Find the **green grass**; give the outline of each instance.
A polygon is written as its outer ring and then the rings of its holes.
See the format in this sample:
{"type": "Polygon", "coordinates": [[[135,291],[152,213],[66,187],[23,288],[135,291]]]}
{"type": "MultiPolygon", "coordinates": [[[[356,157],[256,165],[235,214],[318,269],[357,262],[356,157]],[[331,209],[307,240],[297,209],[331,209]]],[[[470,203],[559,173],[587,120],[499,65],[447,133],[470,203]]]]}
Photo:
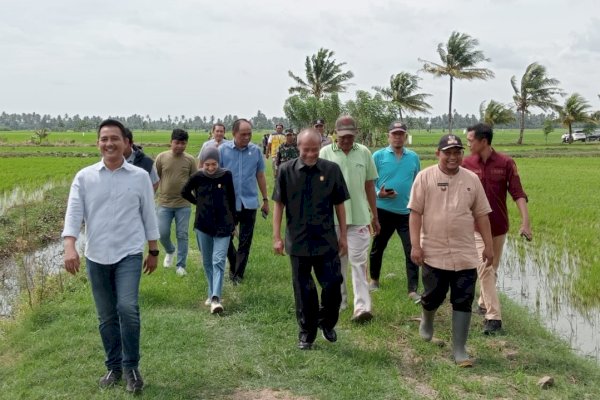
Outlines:
{"type": "Polygon", "coordinates": [[[70,183],[78,170],[87,165],[98,161],[94,158],[68,157],[46,157],[28,157],[20,158],[16,157],[6,158],[0,158],[0,170],[2,170],[2,179],[0,181],[0,194],[6,193],[11,191],[16,187],[28,190],[35,189],[46,183],[51,181],[60,182],[66,181],[70,183]]]}
{"type": "MultiPolygon", "coordinates": [[[[442,306],[436,320],[436,335],[448,344],[442,348],[420,341],[417,323],[410,319],[419,315],[419,308],[406,299],[402,250],[397,237],[392,240],[384,258],[381,290],[373,294],[375,321],[362,327],[350,323],[350,309],[342,312],[338,328],[339,342],[333,345],[319,338],[314,351],[302,352],[295,349],[297,326],[295,320],[289,259],[272,255],[270,220],[258,219],[246,280],[239,286],[224,285],[225,314],[221,317],[211,316],[203,304],[206,294],[206,285],[194,239],[190,236],[189,275],[183,279],[161,266],[153,275],[143,277],[141,287],[142,337],[141,369],[147,382],[145,397],[158,399],[233,398],[238,391],[283,390],[296,396],[318,399],[384,399],[415,398],[466,399],[499,398],[530,399],[600,398],[600,370],[594,362],[577,357],[568,347],[545,330],[537,319],[504,297],[503,318],[506,334],[492,339],[481,334],[481,319],[474,316],[468,347],[478,361],[472,370],[458,370],[450,360],[450,311],[447,305],[442,306]],[[542,375],[552,375],[556,381],[555,388],[540,390],[535,383],[542,375]]],[[[0,322],[0,399],[129,398],[121,387],[101,393],[96,382],[103,371],[103,353],[96,325],[97,321],[85,273],[81,271],[76,277],[62,276],[66,288],[31,308],[24,306],[16,319],[0,322]]],[[[599,303],[600,284],[597,255],[599,214],[595,203],[600,158],[519,158],[517,162],[525,188],[530,198],[530,209],[536,243],[549,243],[575,253],[582,261],[582,268],[576,279],[576,287],[593,303],[599,303]]],[[[50,200],[59,208],[45,212],[44,204],[30,205],[28,215],[62,215],[66,190],[50,200]]],[[[23,211],[16,208],[0,229],[11,227],[23,211]]],[[[511,236],[518,230],[518,213],[511,204],[511,236]]],[[[48,169],[58,170],[58,162],[48,169]]],[[[55,220],[54,231],[61,227],[55,220]]]]}
{"type": "MultiPolygon", "coordinates": [[[[505,319],[508,334],[497,338],[483,337],[477,317],[473,320],[469,348],[479,361],[473,370],[459,370],[450,362],[448,345],[442,348],[421,341],[418,336],[418,324],[409,319],[419,314],[419,308],[405,298],[405,279],[398,239],[392,241],[384,262],[382,289],[373,295],[376,318],[370,325],[356,326],[350,322],[350,310],[343,311],[338,326],[339,342],[333,345],[319,338],[314,351],[304,352],[295,349],[297,330],[294,313],[289,262],[287,258],[274,256],[270,250],[270,222],[259,219],[246,280],[239,286],[224,285],[225,313],[222,317],[212,316],[202,304],[205,298],[206,286],[196,247],[192,245],[189,260],[190,274],[182,280],[171,269],[160,268],[152,275],[143,277],[140,297],[143,327],[141,368],[147,382],[145,397],[158,399],[229,398],[234,392],[268,388],[287,391],[295,395],[323,399],[361,399],[431,398],[426,394],[437,393],[437,398],[466,399],[501,397],[562,399],[600,396],[600,371],[596,365],[573,355],[568,348],[542,329],[534,319],[505,300],[505,319]],[[536,380],[546,373],[555,377],[557,386],[547,392],[536,388],[536,380]],[[504,355],[509,350],[519,353],[514,361],[504,355]]],[[[66,279],[66,290],[30,311],[24,312],[14,323],[3,323],[0,345],[0,387],[3,398],[43,399],[64,398],[128,398],[121,387],[102,393],[95,384],[103,369],[103,354],[96,326],[96,318],[88,285],[83,270],[77,277],[66,279]]],[[[445,304],[436,319],[436,336],[450,343],[449,308],[445,304]]]]}

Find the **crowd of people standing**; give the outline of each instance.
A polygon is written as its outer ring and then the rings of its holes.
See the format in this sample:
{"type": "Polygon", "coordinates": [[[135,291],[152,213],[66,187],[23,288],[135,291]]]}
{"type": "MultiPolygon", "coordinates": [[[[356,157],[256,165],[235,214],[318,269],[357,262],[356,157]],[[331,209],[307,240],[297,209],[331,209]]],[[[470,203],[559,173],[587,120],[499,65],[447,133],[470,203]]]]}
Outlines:
{"type": "Polygon", "coordinates": [[[214,124],[211,139],[204,144],[196,158],[186,152],[189,134],[180,128],[172,131],[169,150],[160,153],[154,161],[133,144],[133,134],[117,120],[104,120],[98,130],[98,146],[103,160],[78,172],[71,187],[63,232],[65,248],[65,267],[72,275],[79,271],[79,255],[74,247],[83,221],[87,238],[86,267],[98,316],[107,372],[98,382],[102,388],[113,386],[125,376],[127,391],[141,393],[144,385],[139,369],[140,322],[138,296],[141,273],[152,273],[158,265],[159,242],[165,251],[163,266],[169,269],[175,261],[177,276],[186,277],[189,221],[193,203],[196,211],[193,226],[207,282],[206,304],[214,315],[224,312],[223,285],[229,261],[229,279],[234,286],[242,283],[249,263],[257,213],[268,219],[273,201],[273,253],[289,255],[298,329],[298,349],[311,350],[319,329],[326,341],[337,342],[336,324],[349,299],[347,273],[349,268],[353,298],[351,322],[364,323],[372,320],[375,314],[370,292],[386,288],[381,279],[383,255],[394,232],[399,234],[405,259],[408,300],[421,305],[420,336],[428,342],[433,339],[435,313],[449,292],[452,309],[452,353],[457,366],[468,367],[474,364],[466,349],[477,279],[482,282],[476,312],[484,316],[484,334],[494,334],[503,328],[496,286],[497,269],[508,229],[506,198],[509,192],[519,210],[522,222],[519,233],[528,240],[532,239],[526,199],[514,160],[492,149],[493,130],[483,123],[466,129],[471,156],[463,158],[464,147],[458,135],[442,135],[436,149],[437,164],[422,170],[418,155],[407,147],[408,128],[403,121],[395,121],[388,127],[388,146],[373,153],[355,140],[360,127],[350,115],[342,115],[334,122],[334,140],[324,131],[325,121],[319,118],[298,134],[278,123],[275,132],[263,139],[263,149],[252,143],[252,123],[242,118],[233,122],[231,140],[225,139],[225,125],[214,124]],[[274,185],[271,197],[268,193],[264,159],[272,158],[274,185]],[[176,244],[171,242],[171,225],[175,220],[176,244]],[[281,232],[284,214],[286,221],[284,237],[281,232]],[[314,279],[321,288],[320,297],[314,279]]]}

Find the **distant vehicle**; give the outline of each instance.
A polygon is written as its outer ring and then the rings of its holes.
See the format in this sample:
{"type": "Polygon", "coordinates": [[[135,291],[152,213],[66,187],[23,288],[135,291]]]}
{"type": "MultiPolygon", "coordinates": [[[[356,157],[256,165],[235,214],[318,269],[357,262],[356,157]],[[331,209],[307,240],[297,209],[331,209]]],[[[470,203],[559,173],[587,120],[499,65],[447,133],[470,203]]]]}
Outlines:
{"type": "Polygon", "coordinates": [[[596,130],[587,136],[587,140],[590,141],[596,141],[600,140],[600,130],[596,130]]]}
{"type": "MultiPolygon", "coordinates": [[[[586,134],[583,131],[579,130],[572,133],[572,140],[574,141],[578,141],[585,142],[587,138],[586,134]]],[[[568,143],[569,139],[569,136],[568,132],[561,136],[562,142],[563,143],[568,143]]]]}

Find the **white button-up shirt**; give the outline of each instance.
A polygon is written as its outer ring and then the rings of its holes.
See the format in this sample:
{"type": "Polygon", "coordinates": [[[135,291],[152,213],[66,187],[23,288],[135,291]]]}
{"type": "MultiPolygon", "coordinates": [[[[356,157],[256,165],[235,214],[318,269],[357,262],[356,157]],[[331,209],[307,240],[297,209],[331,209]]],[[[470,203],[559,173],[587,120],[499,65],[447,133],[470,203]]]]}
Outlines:
{"type": "Polygon", "coordinates": [[[71,186],[62,237],[70,236],[78,238],[82,222],[85,222],[86,245],[85,256],[93,262],[106,265],[114,264],[129,255],[142,253],[146,241],[160,239],[154,203],[154,193],[148,173],[144,170],[124,162],[122,166],[113,171],[107,168],[102,160],[94,165],[84,168],[77,173],[71,186]]]}

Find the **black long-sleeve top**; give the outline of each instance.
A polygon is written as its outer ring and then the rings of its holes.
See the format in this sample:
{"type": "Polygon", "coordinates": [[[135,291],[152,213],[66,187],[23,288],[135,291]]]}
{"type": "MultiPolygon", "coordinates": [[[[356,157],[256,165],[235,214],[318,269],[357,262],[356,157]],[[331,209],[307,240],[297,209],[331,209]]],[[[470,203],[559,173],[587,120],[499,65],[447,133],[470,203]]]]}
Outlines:
{"type": "Polygon", "coordinates": [[[204,176],[203,172],[199,171],[190,177],[190,178],[183,188],[181,194],[183,198],[196,205],[196,216],[194,226],[197,229],[211,236],[223,237],[231,235],[235,227],[235,193],[233,183],[232,175],[230,171],[226,171],[224,175],[218,178],[211,178],[204,176]]]}

